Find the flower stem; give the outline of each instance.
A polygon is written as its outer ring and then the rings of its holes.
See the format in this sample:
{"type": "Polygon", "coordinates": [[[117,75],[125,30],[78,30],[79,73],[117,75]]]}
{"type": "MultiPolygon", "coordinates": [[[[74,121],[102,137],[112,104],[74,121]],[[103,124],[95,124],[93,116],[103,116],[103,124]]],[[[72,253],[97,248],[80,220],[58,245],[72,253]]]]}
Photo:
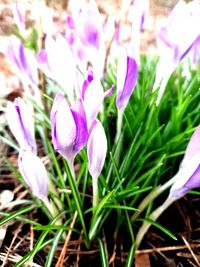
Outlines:
{"type": "Polygon", "coordinates": [[[95,208],[98,204],[99,200],[98,185],[98,177],[92,177],[93,194],[93,208],[95,208]]]}
{"type": "Polygon", "coordinates": [[[138,211],[134,213],[131,219],[133,221],[137,219],[138,217],[145,209],[149,204],[152,201],[162,193],[174,183],[176,179],[177,175],[177,174],[174,176],[168,181],[164,184],[156,188],[147,195],[143,200],[138,207],[138,211]]]}
{"type": "Polygon", "coordinates": [[[67,159],[67,162],[72,176],[75,181],[75,175],[74,162],[74,158],[70,158],[72,159],[67,159]]]}
{"type": "Polygon", "coordinates": [[[117,125],[117,131],[115,139],[115,143],[116,145],[118,141],[121,134],[121,130],[122,126],[123,115],[124,109],[118,109],[117,125]]]}
{"type": "MultiPolygon", "coordinates": [[[[42,201],[45,205],[49,211],[52,217],[53,218],[59,215],[59,213],[53,201],[49,201],[48,197],[44,197],[46,198],[41,199],[42,201]]],[[[63,223],[61,218],[56,221],[56,225],[62,225],[63,223]]]]}
{"type": "MultiPolygon", "coordinates": [[[[173,203],[175,199],[170,197],[168,197],[162,205],[157,208],[157,209],[152,212],[148,219],[155,221],[156,221],[161,214],[173,203]]],[[[136,236],[135,244],[135,248],[138,249],[144,236],[148,230],[150,228],[151,224],[150,222],[144,221],[136,236]]]]}

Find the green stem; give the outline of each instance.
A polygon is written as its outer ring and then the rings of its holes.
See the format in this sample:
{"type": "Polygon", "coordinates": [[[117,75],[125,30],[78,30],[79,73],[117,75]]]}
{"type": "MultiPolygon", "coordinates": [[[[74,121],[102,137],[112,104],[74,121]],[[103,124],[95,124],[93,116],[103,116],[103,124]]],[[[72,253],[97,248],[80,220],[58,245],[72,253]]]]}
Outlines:
{"type": "Polygon", "coordinates": [[[174,183],[177,177],[177,174],[174,176],[168,181],[164,184],[156,188],[147,195],[143,200],[138,207],[138,210],[140,211],[135,212],[131,219],[133,221],[137,219],[138,217],[145,209],[149,204],[152,201],[162,193],[174,183]]]}
{"type": "MultiPolygon", "coordinates": [[[[45,205],[49,211],[52,217],[53,218],[57,216],[59,214],[57,209],[53,201],[49,201],[48,197],[44,197],[46,198],[41,199],[42,201],[45,205]]],[[[60,219],[56,221],[56,225],[61,225],[63,224],[62,219],[60,219]]]]}
{"type": "Polygon", "coordinates": [[[122,123],[123,117],[124,109],[118,109],[117,125],[117,131],[115,139],[115,143],[116,145],[118,141],[121,134],[122,123]]]}
{"type": "MultiPolygon", "coordinates": [[[[161,214],[176,200],[174,198],[168,197],[162,205],[157,208],[157,209],[152,212],[148,219],[155,221],[156,221],[161,214]]],[[[151,224],[150,222],[144,221],[136,236],[135,244],[135,248],[138,249],[144,236],[148,230],[150,228],[151,224]]]]}
{"type": "Polygon", "coordinates": [[[73,158],[67,159],[67,162],[72,176],[75,181],[75,176],[74,161],[74,156],[73,158]]]}
{"type": "Polygon", "coordinates": [[[93,194],[93,208],[95,208],[98,204],[99,200],[98,185],[98,177],[92,177],[93,194]]]}

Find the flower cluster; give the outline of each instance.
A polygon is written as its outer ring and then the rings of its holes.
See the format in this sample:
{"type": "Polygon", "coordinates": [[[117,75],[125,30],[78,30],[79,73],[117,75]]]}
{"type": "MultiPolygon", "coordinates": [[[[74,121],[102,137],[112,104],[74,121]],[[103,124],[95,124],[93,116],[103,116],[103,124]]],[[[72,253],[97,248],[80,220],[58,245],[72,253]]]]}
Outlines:
{"type": "Polygon", "coordinates": [[[20,150],[18,160],[19,169],[24,179],[27,184],[31,189],[34,195],[40,198],[46,197],[48,193],[48,176],[44,165],[41,159],[37,155],[37,150],[34,129],[34,125],[30,109],[21,98],[17,98],[13,103],[9,102],[7,106],[7,110],[6,112],[8,124],[20,147],[20,150]]]}
{"type": "MultiPolygon", "coordinates": [[[[141,31],[148,14],[149,0],[137,0],[131,1],[131,17],[132,34],[130,43],[125,47],[118,47],[120,24],[116,30],[117,55],[116,82],[104,83],[103,77],[107,66],[105,29],[106,25],[102,18],[95,2],[91,0],[87,6],[80,7],[70,15],[66,16],[65,32],[61,34],[54,29],[52,17],[48,16],[51,25],[48,30],[47,20],[42,19],[42,31],[44,38],[42,46],[38,45],[36,50],[27,48],[26,39],[28,35],[25,25],[25,11],[22,5],[17,3],[13,13],[17,25],[23,35],[20,39],[13,35],[7,38],[6,44],[1,46],[1,50],[13,64],[24,88],[25,96],[34,100],[37,111],[33,110],[33,104],[28,104],[21,98],[16,98],[13,103],[8,102],[6,112],[8,125],[19,146],[18,164],[20,173],[34,195],[42,200],[47,198],[49,191],[49,176],[41,157],[38,155],[33,117],[37,117],[38,110],[45,116],[48,126],[44,131],[47,139],[51,134],[51,151],[54,155],[55,162],[63,157],[64,169],[68,164],[71,174],[68,178],[74,188],[78,188],[75,170],[75,163],[79,162],[80,156],[85,155],[87,165],[86,169],[92,178],[93,198],[93,207],[97,208],[99,201],[99,195],[98,180],[101,175],[107,156],[108,144],[113,145],[114,156],[110,161],[119,179],[118,189],[123,188],[124,174],[130,160],[125,157],[122,166],[117,169],[123,140],[122,129],[123,116],[135,88],[138,96],[143,89],[136,85],[140,76],[140,37],[141,31]],[[106,132],[104,128],[107,122],[102,116],[105,105],[105,100],[110,98],[113,100],[111,104],[116,116],[116,128],[115,141],[111,138],[107,140],[106,132]],[[45,96],[40,92],[39,72],[44,79],[44,87],[51,84],[51,90],[42,92],[49,101],[47,106],[40,100],[45,96]],[[45,133],[50,129],[50,133],[45,133]]],[[[192,66],[199,61],[200,31],[200,4],[198,0],[193,0],[187,4],[182,0],[180,0],[168,17],[167,24],[160,29],[157,36],[159,58],[155,72],[156,79],[150,86],[151,91],[147,100],[145,93],[141,92],[143,102],[146,106],[146,110],[141,112],[141,121],[133,127],[141,126],[133,140],[130,151],[137,151],[145,138],[136,145],[138,136],[150,128],[155,114],[156,128],[159,124],[161,115],[159,105],[162,99],[169,78],[178,65],[188,56],[192,61],[192,66]],[[143,128],[146,118],[142,114],[150,112],[147,125],[143,128]]],[[[147,195],[142,204],[139,213],[143,212],[149,202],[171,185],[169,196],[164,204],[150,216],[152,220],[156,219],[173,201],[183,196],[191,189],[200,187],[200,125],[193,134],[186,149],[185,154],[177,174],[154,194],[147,195]]],[[[136,237],[136,244],[138,247],[144,234],[148,227],[146,221],[136,237]]],[[[165,149],[159,148],[152,151],[145,148],[142,155],[147,153],[147,159],[150,154],[154,154],[165,149]]],[[[151,140],[159,133],[165,135],[165,131],[161,131],[162,125],[158,130],[153,128],[151,140]]],[[[93,209],[97,220],[101,220],[98,209],[93,209]]],[[[126,125],[132,132],[132,122],[126,125]]],[[[114,172],[110,169],[108,181],[114,172]]],[[[144,178],[144,174],[138,183],[140,185],[144,178]]],[[[119,202],[116,196],[115,208],[119,202]]],[[[187,104],[187,100],[184,105],[183,111],[187,104]]],[[[121,193],[121,196],[130,190],[121,193]]],[[[139,112],[144,107],[141,105],[139,112]]],[[[145,80],[144,74],[141,80],[145,80]]],[[[82,216],[79,220],[82,224],[82,216]]],[[[115,180],[111,186],[115,185],[115,180]]],[[[137,110],[131,107],[133,111],[137,110]]]]}

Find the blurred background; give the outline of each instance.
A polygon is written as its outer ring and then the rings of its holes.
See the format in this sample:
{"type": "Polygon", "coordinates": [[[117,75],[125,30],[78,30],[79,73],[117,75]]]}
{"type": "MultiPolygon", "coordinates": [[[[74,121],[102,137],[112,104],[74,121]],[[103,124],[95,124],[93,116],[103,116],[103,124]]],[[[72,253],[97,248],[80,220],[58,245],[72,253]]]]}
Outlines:
{"type": "MultiPolygon", "coordinates": [[[[170,11],[179,0],[150,0],[149,16],[144,26],[141,37],[141,53],[145,53],[154,54],[156,50],[156,31],[166,20],[166,18],[170,11]]],[[[131,4],[132,0],[96,0],[100,12],[105,21],[114,21],[120,24],[120,36],[119,43],[122,45],[130,41],[131,31],[131,23],[132,15],[131,4]]],[[[14,73],[11,65],[1,52],[0,55],[0,97],[3,98],[8,97],[12,99],[13,98],[20,93],[20,81],[14,73]]],[[[77,6],[88,2],[85,0],[60,0],[56,1],[50,0],[45,1],[53,15],[53,19],[56,25],[62,33],[65,26],[67,13],[71,13],[77,6]]],[[[10,0],[0,0],[0,39],[4,36],[12,34],[17,29],[13,17],[13,8],[16,1],[10,0]]],[[[30,5],[27,5],[27,23],[33,24],[32,10],[28,10],[30,5]]],[[[37,3],[38,0],[31,1],[24,1],[24,4],[29,3],[37,3]]]]}

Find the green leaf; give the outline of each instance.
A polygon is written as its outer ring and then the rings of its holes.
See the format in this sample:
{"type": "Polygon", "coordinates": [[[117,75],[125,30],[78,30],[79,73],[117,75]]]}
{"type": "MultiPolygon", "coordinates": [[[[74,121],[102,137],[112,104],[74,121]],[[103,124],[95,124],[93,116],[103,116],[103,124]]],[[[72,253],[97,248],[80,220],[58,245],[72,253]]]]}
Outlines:
{"type": "Polygon", "coordinates": [[[148,222],[149,223],[163,232],[170,237],[175,240],[177,240],[176,236],[167,229],[161,225],[154,221],[148,218],[143,218],[145,219],[140,218],[142,219],[138,219],[138,221],[148,222]]]}
{"type": "Polygon", "coordinates": [[[73,196],[76,206],[76,207],[79,217],[83,230],[84,236],[85,236],[86,246],[90,247],[89,246],[89,241],[86,228],[83,214],[81,201],[80,194],[79,192],[75,181],[71,174],[70,170],[68,166],[64,160],[63,161],[64,165],[66,170],[69,183],[71,190],[71,192],[73,196]]]}
{"type": "Polygon", "coordinates": [[[92,240],[95,238],[96,234],[100,229],[99,230],[99,225],[102,221],[103,213],[101,213],[103,210],[105,206],[110,199],[113,195],[115,193],[114,189],[113,191],[109,192],[99,203],[95,209],[94,212],[93,216],[91,220],[91,224],[89,234],[89,239],[92,240]]]}
{"type": "Polygon", "coordinates": [[[32,206],[25,207],[18,210],[14,212],[13,212],[0,221],[0,226],[10,221],[10,220],[17,219],[18,219],[17,217],[22,214],[27,213],[34,209],[36,207],[32,205],[32,206]]]}
{"type": "Polygon", "coordinates": [[[99,251],[100,249],[101,264],[102,267],[107,267],[109,266],[107,257],[106,252],[105,246],[104,245],[101,239],[99,238],[98,237],[99,251]]]}
{"type": "Polygon", "coordinates": [[[127,258],[125,267],[132,267],[133,266],[133,262],[135,250],[135,248],[134,243],[131,247],[130,251],[129,249],[128,257],[127,258]]]}

